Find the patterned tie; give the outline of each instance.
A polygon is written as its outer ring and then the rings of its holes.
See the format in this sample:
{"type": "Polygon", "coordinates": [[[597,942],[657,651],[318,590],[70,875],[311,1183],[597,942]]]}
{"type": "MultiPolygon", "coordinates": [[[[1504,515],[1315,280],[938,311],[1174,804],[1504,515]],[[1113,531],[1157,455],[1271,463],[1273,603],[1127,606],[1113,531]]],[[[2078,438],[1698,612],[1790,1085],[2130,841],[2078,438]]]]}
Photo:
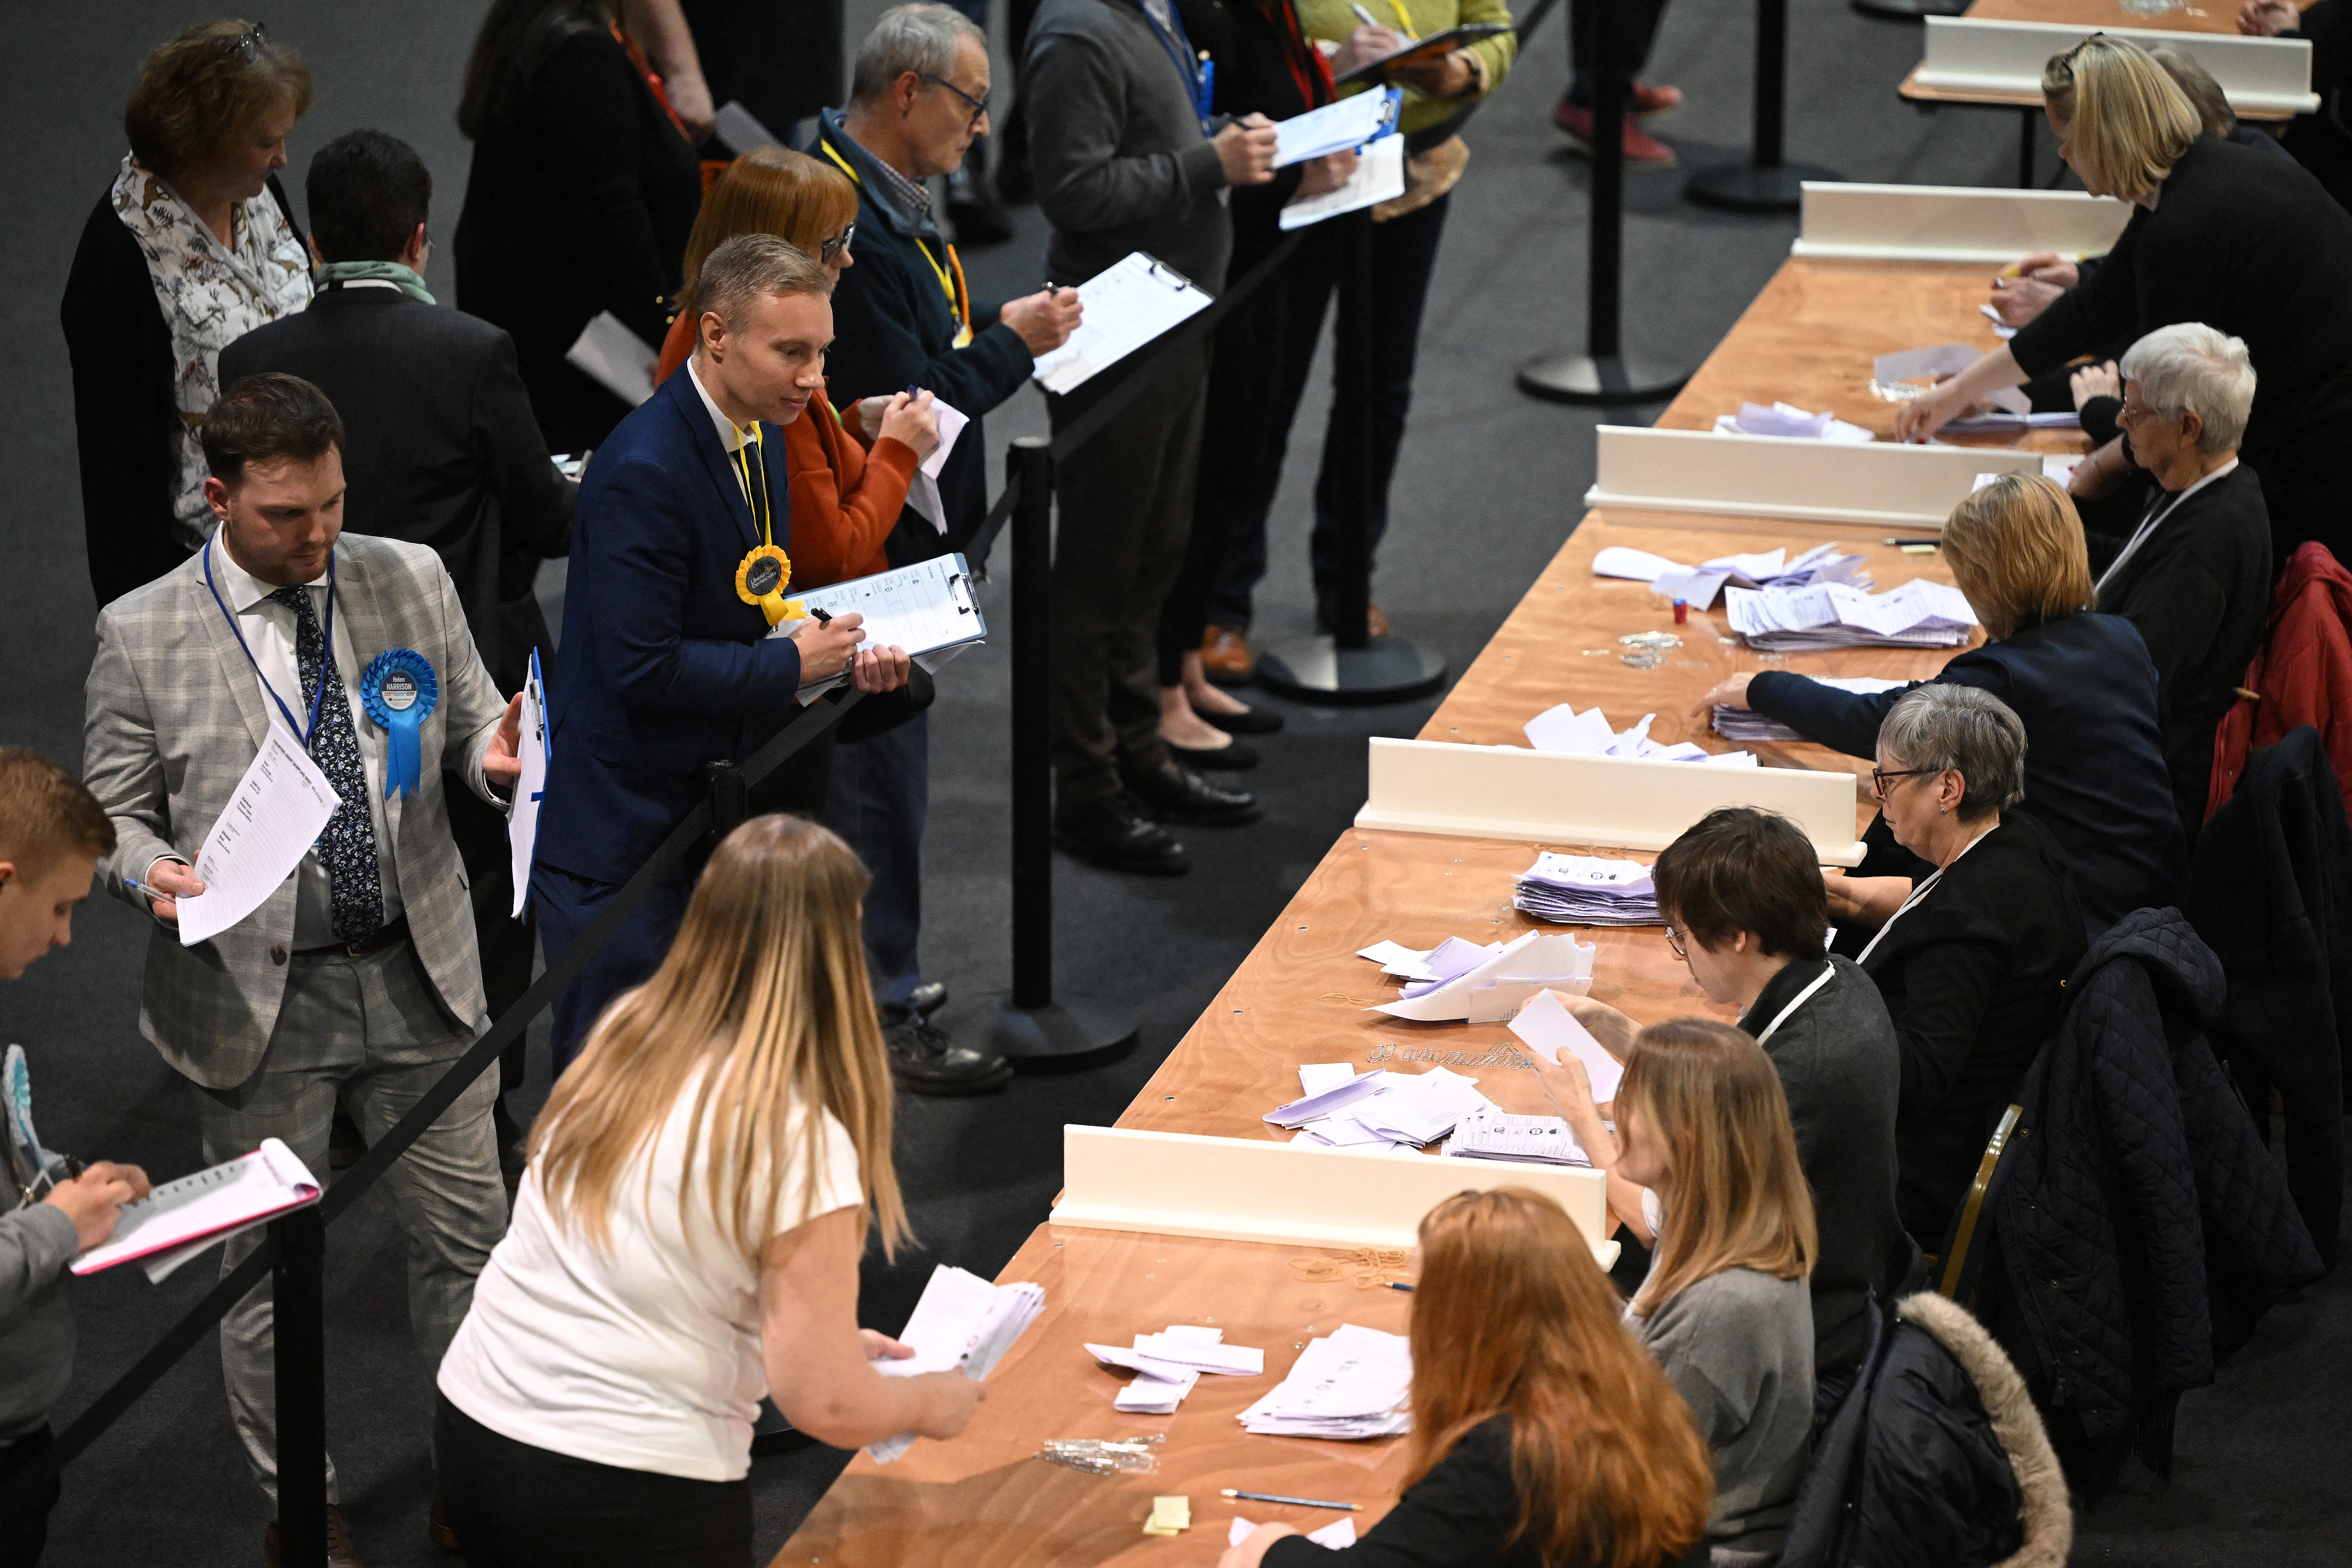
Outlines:
{"type": "Polygon", "coordinates": [[[313,847],[331,879],[332,932],[337,942],[356,943],[371,936],[384,923],[377,854],[367,795],[368,783],[341,678],[325,641],[309,589],[297,586],[278,588],[268,597],[293,610],[298,623],[297,657],[305,710],[312,702],[323,673],[327,692],[310,748],[311,757],[341,800],[313,847]]]}

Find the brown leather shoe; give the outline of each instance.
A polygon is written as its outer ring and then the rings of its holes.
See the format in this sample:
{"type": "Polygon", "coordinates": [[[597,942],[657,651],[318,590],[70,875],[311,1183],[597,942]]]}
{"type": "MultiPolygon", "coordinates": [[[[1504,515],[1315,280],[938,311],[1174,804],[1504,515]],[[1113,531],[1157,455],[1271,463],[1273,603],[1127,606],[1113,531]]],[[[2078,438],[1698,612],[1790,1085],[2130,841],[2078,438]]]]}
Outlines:
{"type": "Polygon", "coordinates": [[[444,1516],[441,1502],[436,1497],[432,1505],[428,1520],[427,1537],[429,1545],[438,1552],[454,1553],[460,1550],[457,1536],[444,1516]]]}
{"type": "Polygon", "coordinates": [[[1202,645],[1202,655],[1204,672],[1209,679],[1219,686],[1234,687],[1246,685],[1254,679],[1255,668],[1245,632],[1238,628],[1213,625],[1208,627],[1202,645]]]}
{"type": "MultiPolygon", "coordinates": [[[[365,1568],[345,1527],[338,1507],[330,1504],[326,1510],[327,1542],[327,1562],[330,1568],[365,1568]]],[[[278,1524],[274,1521],[267,1528],[265,1544],[268,1568],[279,1568],[278,1524]]]]}

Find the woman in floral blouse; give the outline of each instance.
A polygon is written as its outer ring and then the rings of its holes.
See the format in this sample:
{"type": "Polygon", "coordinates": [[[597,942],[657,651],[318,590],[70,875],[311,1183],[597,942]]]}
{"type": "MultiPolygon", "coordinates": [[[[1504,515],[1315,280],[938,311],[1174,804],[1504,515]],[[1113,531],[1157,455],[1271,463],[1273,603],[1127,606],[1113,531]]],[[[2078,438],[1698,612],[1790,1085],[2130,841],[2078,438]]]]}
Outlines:
{"type": "Polygon", "coordinates": [[[218,351],[250,330],[307,307],[312,293],[310,256],[274,172],[286,164],[285,138],[311,100],[310,74],[291,49],[270,41],[260,25],[226,19],[192,26],[150,53],[122,117],[131,150],[85,227],[68,281],[60,313],[71,359],[89,573],[100,606],[171,570],[204,542],[215,521],[203,495],[202,418],[217,395],[218,351]]]}

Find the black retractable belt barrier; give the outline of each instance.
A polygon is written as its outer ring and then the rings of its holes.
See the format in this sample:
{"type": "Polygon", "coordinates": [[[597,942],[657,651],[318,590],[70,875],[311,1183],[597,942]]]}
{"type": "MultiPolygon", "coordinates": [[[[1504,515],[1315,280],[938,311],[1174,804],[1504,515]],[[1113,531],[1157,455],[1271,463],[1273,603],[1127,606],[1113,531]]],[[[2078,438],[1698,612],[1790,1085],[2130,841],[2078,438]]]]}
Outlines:
{"type": "Polygon", "coordinates": [[[1751,155],[1748,164],[1718,166],[1696,171],[1685,184],[1685,195],[1696,203],[1727,210],[1754,213],[1792,212],[1800,207],[1804,181],[1837,181],[1841,176],[1824,167],[1786,163],[1783,156],[1787,65],[1788,0],[1758,0],[1757,29],[1751,155]]]}
{"type": "Polygon", "coordinates": [[[1532,395],[1570,404],[1624,406],[1669,399],[1687,380],[1689,372],[1622,352],[1620,318],[1623,198],[1622,125],[1625,110],[1625,83],[1616,63],[1622,58],[1622,19],[1619,4],[1605,0],[1596,7],[1588,299],[1588,348],[1586,353],[1557,353],[1524,362],[1516,376],[1519,388],[1532,395]]]}
{"type": "Polygon", "coordinates": [[[326,1568],[328,1548],[325,1422],[326,1384],[323,1353],[323,1226],[317,1205],[307,1205],[270,1223],[279,1241],[272,1271],[274,1311],[273,1345],[279,1568],[326,1568]]]}

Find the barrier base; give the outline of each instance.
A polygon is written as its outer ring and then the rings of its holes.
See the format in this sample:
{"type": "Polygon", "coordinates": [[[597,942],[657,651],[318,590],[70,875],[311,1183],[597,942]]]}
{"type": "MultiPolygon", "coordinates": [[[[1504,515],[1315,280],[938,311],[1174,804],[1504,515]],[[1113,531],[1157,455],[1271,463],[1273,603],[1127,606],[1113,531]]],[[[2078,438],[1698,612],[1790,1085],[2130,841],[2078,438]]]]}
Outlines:
{"type": "Polygon", "coordinates": [[[1133,1017],[1118,1006],[1081,997],[1068,998],[1035,1009],[1013,1006],[1010,993],[1000,993],[989,1043],[1020,1071],[1092,1067],[1124,1055],[1137,1044],[1139,1028],[1133,1017]]]}
{"type": "Polygon", "coordinates": [[[1573,405],[1621,406],[1669,401],[1686,383],[1691,373],[1642,356],[1620,354],[1596,358],[1587,354],[1570,353],[1547,355],[1523,363],[1516,374],[1519,390],[1538,397],[1573,405]]]}
{"type": "Polygon", "coordinates": [[[1807,164],[1783,163],[1768,168],[1752,164],[1711,167],[1695,172],[1685,184],[1685,194],[1693,203],[1717,209],[1747,213],[1792,213],[1800,210],[1802,182],[1834,182],[1843,178],[1832,170],[1807,164]]]}
{"type": "Polygon", "coordinates": [[[1900,21],[1918,21],[1929,16],[1954,17],[1965,15],[1969,0],[1850,0],[1852,9],[1860,15],[1879,19],[1900,21]]]}
{"type": "Polygon", "coordinates": [[[1403,700],[1428,694],[1443,684],[1448,673],[1444,658],[1398,637],[1375,637],[1361,649],[1341,649],[1332,636],[1321,635],[1278,643],[1261,651],[1256,661],[1256,683],[1279,696],[1337,705],[1368,705],[1403,700]]]}

